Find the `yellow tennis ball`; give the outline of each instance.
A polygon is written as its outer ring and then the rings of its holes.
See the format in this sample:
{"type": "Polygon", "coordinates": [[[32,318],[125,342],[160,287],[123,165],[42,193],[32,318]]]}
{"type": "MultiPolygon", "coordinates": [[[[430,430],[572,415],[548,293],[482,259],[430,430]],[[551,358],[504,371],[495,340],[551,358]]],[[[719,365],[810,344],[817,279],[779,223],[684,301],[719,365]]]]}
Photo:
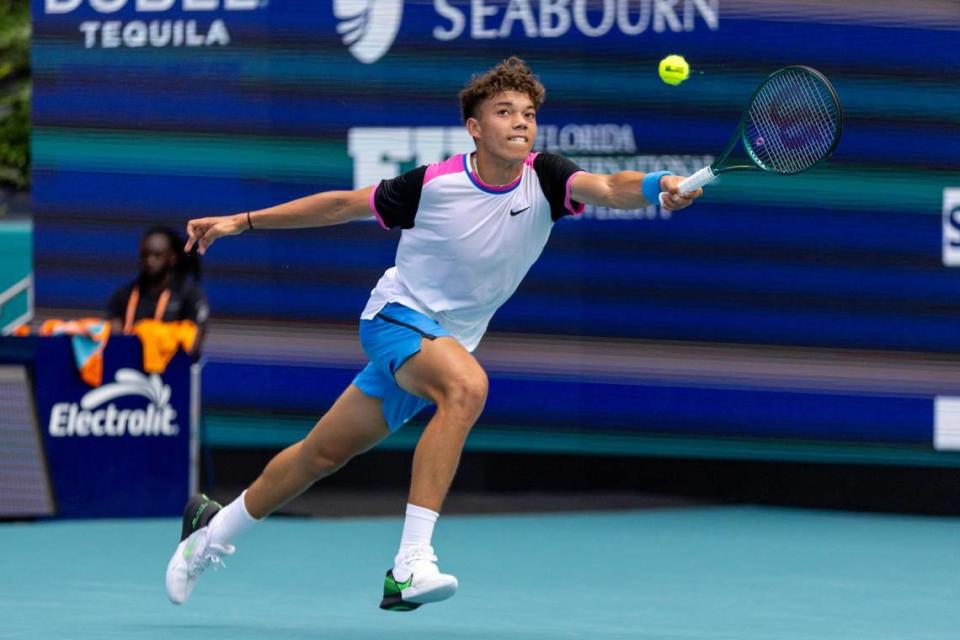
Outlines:
{"type": "Polygon", "coordinates": [[[688,63],[682,56],[673,54],[662,59],[659,64],[659,75],[662,81],[670,85],[676,86],[688,79],[690,71],[688,63]]]}

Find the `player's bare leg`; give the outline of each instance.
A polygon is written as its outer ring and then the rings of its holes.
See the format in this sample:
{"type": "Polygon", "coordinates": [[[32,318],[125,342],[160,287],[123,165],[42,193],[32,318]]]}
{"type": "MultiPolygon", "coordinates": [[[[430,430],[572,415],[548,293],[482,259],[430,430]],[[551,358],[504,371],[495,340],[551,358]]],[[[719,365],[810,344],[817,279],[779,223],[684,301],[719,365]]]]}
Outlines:
{"type": "Polygon", "coordinates": [[[474,358],[457,341],[450,338],[439,338],[434,340],[423,339],[421,350],[399,369],[396,375],[396,382],[407,391],[432,400],[437,406],[436,413],[427,425],[415,451],[409,500],[401,545],[392,570],[387,573],[381,608],[396,611],[412,610],[425,603],[440,601],[452,597],[459,584],[454,576],[440,573],[436,563],[437,559],[430,542],[433,526],[456,472],[467,435],[479,416],[485,403],[488,385],[486,374],[474,358]]]}
{"type": "Polygon", "coordinates": [[[346,464],[352,457],[371,448],[390,433],[382,412],[381,401],[365,394],[351,384],[303,440],[288,447],[274,457],[254,483],[235,500],[224,508],[204,496],[194,496],[185,508],[181,541],[168,565],[166,579],[168,596],[176,605],[185,602],[203,571],[209,566],[222,564],[222,556],[231,554],[235,551],[230,541],[238,534],[303,492],[318,480],[330,475],[346,464]]]}
{"type": "Polygon", "coordinates": [[[450,338],[439,338],[435,340],[423,340],[422,350],[401,367],[395,376],[399,385],[412,393],[429,399],[437,405],[437,411],[422,434],[415,452],[409,499],[410,503],[439,512],[454,477],[467,436],[483,409],[487,397],[488,383],[486,374],[474,357],[455,340],[450,338]]]}
{"type": "Polygon", "coordinates": [[[391,433],[383,416],[380,400],[366,395],[351,384],[330,409],[318,422],[305,439],[290,446],[275,456],[245,493],[245,506],[252,517],[259,519],[265,517],[303,492],[317,481],[334,473],[341,468],[353,457],[370,449],[391,433]]]}

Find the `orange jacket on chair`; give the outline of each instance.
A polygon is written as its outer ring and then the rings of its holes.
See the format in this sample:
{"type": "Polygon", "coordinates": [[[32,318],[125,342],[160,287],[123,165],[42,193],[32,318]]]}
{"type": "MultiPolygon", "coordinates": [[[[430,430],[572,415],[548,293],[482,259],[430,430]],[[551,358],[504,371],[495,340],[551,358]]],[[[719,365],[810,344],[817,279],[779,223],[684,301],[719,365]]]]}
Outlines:
{"type": "Polygon", "coordinates": [[[193,321],[187,320],[172,322],[163,322],[152,319],[143,319],[136,322],[133,326],[133,334],[140,338],[143,348],[143,370],[148,373],[163,373],[172,358],[180,348],[189,353],[193,348],[198,332],[197,326],[193,321]]]}

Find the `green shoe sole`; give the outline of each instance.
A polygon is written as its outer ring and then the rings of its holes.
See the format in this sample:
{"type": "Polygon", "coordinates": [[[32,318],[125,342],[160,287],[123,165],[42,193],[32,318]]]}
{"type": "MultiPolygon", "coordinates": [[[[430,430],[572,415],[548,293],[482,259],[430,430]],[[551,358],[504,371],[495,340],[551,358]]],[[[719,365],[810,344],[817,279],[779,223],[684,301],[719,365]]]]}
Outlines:
{"type": "Polygon", "coordinates": [[[380,604],[380,608],[388,611],[403,612],[415,610],[421,606],[421,604],[408,602],[404,601],[401,596],[397,595],[398,596],[385,596],[380,604]]]}

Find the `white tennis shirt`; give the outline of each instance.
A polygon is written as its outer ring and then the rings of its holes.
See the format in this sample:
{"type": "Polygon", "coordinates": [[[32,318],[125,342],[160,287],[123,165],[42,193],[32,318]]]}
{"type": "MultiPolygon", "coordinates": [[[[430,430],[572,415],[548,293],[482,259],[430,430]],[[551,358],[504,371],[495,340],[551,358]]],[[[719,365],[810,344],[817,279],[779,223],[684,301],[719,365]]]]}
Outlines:
{"type": "Polygon", "coordinates": [[[388,302],[400,303],[433,318],[471,352],[477,347],[495,311],[512,295],[545,246],[554,222],[565,215],[582,213],[584,205],[571,199],[571,180],[581,169],[564,157],[547,153],[529,154],[516,181],[506,186],[487,186],[468,166],[469,155],[461,153],[443,162],[422,166],[395,178],[379,182],[370,195],[370,208],[384,228],[402,227],[395,265],[386,271],[373,290],[360,318],[373,319],[388,302]]]}

